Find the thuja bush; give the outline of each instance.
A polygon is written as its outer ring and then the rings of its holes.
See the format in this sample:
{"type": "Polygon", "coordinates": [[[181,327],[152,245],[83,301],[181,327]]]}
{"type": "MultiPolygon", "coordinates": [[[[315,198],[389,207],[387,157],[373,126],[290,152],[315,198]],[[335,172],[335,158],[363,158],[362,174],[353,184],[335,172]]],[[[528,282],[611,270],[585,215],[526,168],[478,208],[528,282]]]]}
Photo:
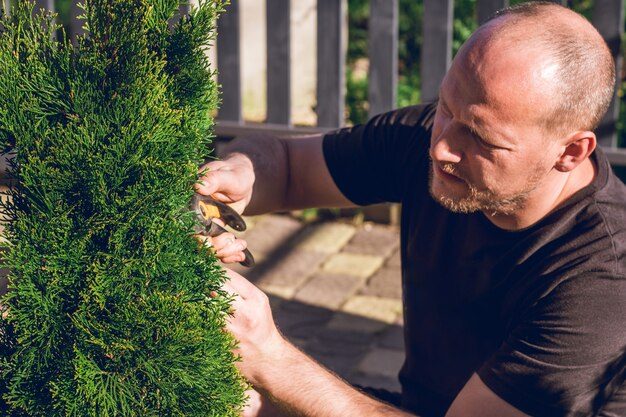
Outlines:
{"type": "Polygon", "coordinates": [[[186,16],[177,17],[177,0],[89,0],[82,6],[85,34],[74,46],[59,35],[51,15],[35,11],[32,3],[21,1],[0,20],[0,139],[11,154],[9,171],[14,181],[1,208],[6,219],[4,266],[10,268],[8,292],[0,300],[3,307],[0,325],[0,416],[143,416],[237,416],[243,403],[246,384],[235,368],[234,339],[223,329],[231,300],[218,290],[226,277],[213,256],[191,236],[196,220],[188,207],[199,164],[208,153],[212,128],[211,112],[218,103],[216,85],[204,51],[214,37],[215,21],[224,4],[216,0],[204,0],[186,16]],[[218,297],[206,296],[216,290],[218,297]]]}

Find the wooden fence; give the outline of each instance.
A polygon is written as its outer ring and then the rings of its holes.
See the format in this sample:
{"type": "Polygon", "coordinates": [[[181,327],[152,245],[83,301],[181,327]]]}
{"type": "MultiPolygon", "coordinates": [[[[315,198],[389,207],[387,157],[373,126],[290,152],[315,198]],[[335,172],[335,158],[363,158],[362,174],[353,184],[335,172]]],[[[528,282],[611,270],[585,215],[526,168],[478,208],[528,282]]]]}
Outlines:
{"type": "MultiPolygon", "coordinates": [[[[258,131],[266,131],[280,134],[321,132],[341,126],[344,116],[344,104],[346,46],[347,0],[317,0],[317,126],[313,128],[293,127],[290,118],[290,0],[266,0],[267,38],[267,123],[248,123],[243,120],[242,113],[240,53],[239,49],[241,29],[239,0],[232,0],[218,24],[217,54],[218,76],[222,89],[222,105],[219,111],[217,129],[218,135],[233,136],[258,131]]],[[[396,107],[398,40],[398,0],[370,0],[370,20],[368,26],[369,57],[368,96],[370,116],[396,107]]],[[[431,101],[437,97],[439,86],[452,58],[453,0],[424,0],[423,40],[421,63],[422,100],[431,101]]],[[[592,21],[606,40],[615,58],[617,74],[621,74],[622,60],[621,39],[624,29],[624,6],[622,0],[595,0],[592,21]]],[[[617,133],[616,126],[619,114],[619,100],[616,86],[614,98],[610,108],[597,131],[599,140],[613,164],[626,166],[626,149],[617,149],[617,133]]],[[[508,5],[508,0],[477,0],[477,17],[480,23],[487,19],[496,11],[508,5]]]]}
{"type": "MultiPolygon", "coordinates": [[[[218,80],[222,87],[222,103],[219,110],[216,130],[219,136],[232,136],[261,131],[283,134],[321,132],[340,127],[344,121],[347,17],[347,0],[317,0],[317,87],[316,99],[317,127],[294,127],[291,120],[290,9],[290,0],[256,0],[266,2],[267,36],[267,117],[265,123],[251,123],[243,121],[240,40],[241,33],[240,0],[230,0],[227,10],[218,21],[217,58],[218,80]]],[[[368,28],[369,55],[368,96],[370,116],[396,107],[396,93],[398,78],[398,0],[370,0],[370,18],[368,28]]],[[[452,60],[453,0],[424,0],[423,40],[421,62],[421,97],[425,102],[436,98],[440,82],[452,60]]],[[[615,59],[617,74],[622,73],[622,55],[621,40],[624,29],[624,5],[622,0],[594,0],[592,23],[596,26],[609,45],[615,59]]],[[[613,164],[626,167],[626,149],[617,147],[617,124],[619,113],[619,101],[616,84],[615,94],[610,108],[596,132],[599,140],[613,164]]],[[[481,23],[499,9],[508,6],[508,0],[477,0],[477,18],[481,23]]],[[[54,11],[54,0],[37,0],[37,5],[54,11]]],[[[69,31],[74,35],[81,33],[80,25],[74,20],[69,31]]],[[[72,9],[74,16],[79,12],[75,4],[72,9]]],[[[568,0],[558,1],[568,6],[568,0]]],[[[181,12],[185,12],[187,6],[181,6],[181,12]]]]}

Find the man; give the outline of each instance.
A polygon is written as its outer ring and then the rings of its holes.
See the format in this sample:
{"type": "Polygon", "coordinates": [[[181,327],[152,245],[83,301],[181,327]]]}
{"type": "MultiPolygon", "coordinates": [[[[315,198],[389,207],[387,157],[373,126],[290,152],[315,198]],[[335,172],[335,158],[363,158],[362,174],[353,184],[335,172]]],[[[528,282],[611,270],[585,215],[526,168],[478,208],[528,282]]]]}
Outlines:
{"type": "MultiPolygon", "coordinates": [[[[553,3],[528,3],[504,11],[479,29],[460,50],[443,81],[437,106],[415,106],[379,115],[366,124],[318,136],[288,140],[266,137],[234,140],[223,161],[211,163],[196,191],[213,195],[250,214],[314,206],[349,206],[391,201],[403,203],[401,239],[405,327],[406,361],[399,376],[404,392],[394,408],[346,384],[287,343],[275,327],[265,294],[232,271],[225,290],[238,295],[229,328],[240,341],[241,371],[251,381],[263,404],[270,402],[288,414],[311,416],[403,416],[408,415],[461,417],[566,416],[626,416],[626,187],[614,176],[593,132],[611,101],[615,74],[610,52],[599,34],[582,16],[553,3]]],[[[244,243],[233,239],[220,245],[222,258],[237,262],[244,243]]]]}

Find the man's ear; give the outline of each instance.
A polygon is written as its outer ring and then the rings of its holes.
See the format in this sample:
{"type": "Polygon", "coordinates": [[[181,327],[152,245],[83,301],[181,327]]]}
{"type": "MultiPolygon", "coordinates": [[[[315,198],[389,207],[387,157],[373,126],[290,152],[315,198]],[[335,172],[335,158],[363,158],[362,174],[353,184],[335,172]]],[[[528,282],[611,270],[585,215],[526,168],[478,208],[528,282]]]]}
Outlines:
{"type": "Polygon", "coordinates": [[[561,172],[570,172],[586,159],[594,150],[596,146],[596,137],[594,133],[590,131],[580,131],[571,135],[566,141],[562,148],[562,152],[554,165],[555,169],[561,172]]]}

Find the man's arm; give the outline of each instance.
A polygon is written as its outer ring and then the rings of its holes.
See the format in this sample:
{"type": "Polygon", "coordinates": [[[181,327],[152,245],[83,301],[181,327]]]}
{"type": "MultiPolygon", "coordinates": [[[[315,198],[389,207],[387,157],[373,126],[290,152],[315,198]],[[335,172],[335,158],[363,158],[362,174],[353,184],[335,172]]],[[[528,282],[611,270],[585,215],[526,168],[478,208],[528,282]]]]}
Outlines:
{"type": "Polygon", "coordinates": [[[528,417],[528,415],[522,412],[502,399],[484,384],[478,375],[474,374],[466,384],[456,398],[447,412],[445,417],[528,417]]]}
{"type": "MultiPolygon", "coordinates": [[[[239,340],[238,353],[243,359],[236,364],[253,386],[287,415],[295,415],[307,417],[384,416],[407,417],[412,415],[369,397],[348,384],[324,368],[285,340],[274,324],[267,296],[242,276],[227,270],[230,279],[223,287],[230,294],[237,294],[233,302],[234,313],[226,328],[239,340]]],[[[473,376],[459,395],[448,412],[447,417],[525,417],[525,415],[501,399],[482,383],[478,377],[473,376]]],[[[256,416],[252,412],[245,416],[256,416]]]]}
{"type": "Polygon", "coordinates": [[[267,296],[244,278],[235,272],[226,270],[230,280],[225,283],[223,288],[228,293],[237,295],[233,300],[232,305],[234,312],[227,324],[227,328],[239,341],[236,353],[243,358],[237,365],[240,371],[265,398],[271,398],[274,405],[286,415],[296,415],[306,417],[388,416],[393,417],[409,417],[410,415],[391,406],[377,401],[358,391],[314,361],[283,338],[274,324],[267,296]]]}
{"type": "MultiPolygon", "coordinates": [[[[297,415],[309,417],[370,416],[408,417],[412,415],[371,398],[355,389],[322,367],[309,357],[287,342],[280,354],[281,359],[276,361],[273,368],[264,374],[264,378],[257,388],[266,399],[272,398],[273,406],[282,411],[284,416],[297,415]],[[266,390],[266,386],[272,389],[266,390]]],[[[499,397],[484,384],[475,373],[452,404],[445,417],[530,417],[499,397]]],[[[271,413],[272,417],[278,417],[275,411],[271,413]]]]}
{"type": "Polygon", "coordinates": [[[344,207],[355,206],[338,189],[329,172],[324,157],[322,148],[323,134],[299,137],[283,138],[267,135],[237,138],[223,147],[220,153],[221,161],[210,162],[203,167],[210,170],[200,178],[204,182],[196,188],[199,193],[213,195],[222,201],[232,204],[234,208],[247,214],[257,214],[274,211],[298,209],[309,207],[344,207]]]}
{"type": "Polygon", "coordinates": [[[284,410],[285,415],[294,415],[310,417],[371,416],[408,417],[412,415],[367,396],[321,366],[305,354],[285,340],[277,352],[276,360],[269,369],[265,371],[255,386],[266,398],[272,398],[277,408],[284,410]]]}

